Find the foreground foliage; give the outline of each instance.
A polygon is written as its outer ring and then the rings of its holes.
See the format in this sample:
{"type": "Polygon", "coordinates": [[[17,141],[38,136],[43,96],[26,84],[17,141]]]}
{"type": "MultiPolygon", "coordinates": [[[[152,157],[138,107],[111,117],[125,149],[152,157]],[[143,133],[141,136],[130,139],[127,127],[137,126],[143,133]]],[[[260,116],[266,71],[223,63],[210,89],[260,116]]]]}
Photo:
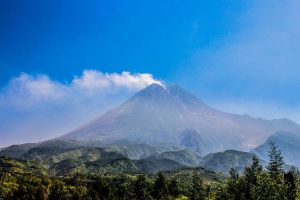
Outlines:
{"type": "Polygon", "coordinates": [[[227,178],[200,168],[187,168],[179,170],[167,171],[163,173],[153,174],[121,173],[112,172],[114,173],[75,174],[66,176],[49,176],[46,169],[37,162],[22,160],[18,160],[4,157],[0,158],[0,199],[24,199],[37,200],[84,199],[109,200],[128,199],[149,200],[156,199],[167,200],[176,199],[207,200],[213,199],[220,200],[256,200],[260,199],[269,200],[289,200],[300,199],[299,184],[299,174],[296,169],[292,169],[288,172],[284,172],[283,167],[283,159],[280,152],[275,144],[271,144],[269,155],[270,161],[266,169],[263,169],[258,159],[254,157],[251,165],[246,167],[241,175],[236,170],[231,169],[227,178]]]}

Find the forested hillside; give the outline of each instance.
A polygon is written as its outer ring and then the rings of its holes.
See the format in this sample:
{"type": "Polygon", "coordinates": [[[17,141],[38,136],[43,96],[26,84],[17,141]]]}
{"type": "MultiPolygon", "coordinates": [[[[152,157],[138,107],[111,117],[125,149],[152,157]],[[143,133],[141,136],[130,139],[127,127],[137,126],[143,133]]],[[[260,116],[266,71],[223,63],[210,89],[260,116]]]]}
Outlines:
{"type": "MultiPolygon", "coordinates": [[[[184,167],[173,170],[164,171],[157,173],[144,173],[136,171],[116,171],[107,169],[106,171],[99,170],[88,173],[71,173],[63,175],[49,173],[49,169],[47,169],[45,163],[41,163],[37,160],[30,161],[22,159],[15,159],[4,157],[0,157],[0,199],[41,199],[45,200],[52,199],[58,200],[63,199],[101,199],[105,200],[118,199],[123,200],[130,199],[155,199],[168,200],[175,199],[208,200],[212,199],[219,200],[256,200],[260,199],[269,200],[274,199],[283,200],[300,199],[300,179],[299,172],[294,168],[287,172],[283,169],[284,163],[280,152],[275,144],[271,144],[269,154],[270,161],[264,169],[259,160],[254,156],[250,165],[246,166],[240,174],[236,169],[231,169],[228,176],[201,168],[190,168],[184,167]]],[[[106,155],[99,149],[100,152],[82,152],[90,156],[90,160],[96,156],[106,155]]],[[[102,169],[104,166],[94,166],[102,169]]],[[[65,165],[62,169],[68,169],[65,165]]]]}

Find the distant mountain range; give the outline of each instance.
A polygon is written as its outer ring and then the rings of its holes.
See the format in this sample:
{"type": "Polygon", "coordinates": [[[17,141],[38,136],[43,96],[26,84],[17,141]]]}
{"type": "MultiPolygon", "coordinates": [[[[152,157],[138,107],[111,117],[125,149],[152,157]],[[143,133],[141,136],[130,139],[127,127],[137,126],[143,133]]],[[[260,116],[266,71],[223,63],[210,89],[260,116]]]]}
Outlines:
{"type": "Polygon", "coordinates": [[[300,153],[300,137],[299,137],[293,133],[289,132],[279,131],[269,137],[266,141],[266,142],[261,145],[260,145],[251,151],[252,152],[256,154],[260,157],[265,160],[268,160],[268,156],[269,144],[271,142],[275,143],[281,151],[284,160],[287,164],[296,166],[300,168],[300,156],[299,151],[300,153]]]}
{"type": "Polygon", "coordinates": [[[65,174],[81,172],[86,173],[116,171],[138,171],[151,173],[163,170],[178,169],[184,167],[196,167],[201,166],[213,171],[226,172],[232,167],[239,170],[250,164],[253,156],[257,155],[264,165],[268,160],[268,144],[271,140],[278,144],[287,163],[300,167],[300,157],[298,153],[300,149],[300,126],[287,119],[268,120],[242,115],[231,114],[219,111],[209,106],[193,95],[176,85],[167,87],[156,84],[152,84],[139,92],[124,103],[85,125],[58,138],[40,143],[33,143],[18,145],[13,145],[0,151],[0,156],[8,156],[18,159],[25,159],[41,163],[51,174],[65,174]]]}
{"type": "Polygon", "coordinates": [[[213,171],[227,173],[232,167],[240,171],[246,166],[251,164],[253,154],[249,153],[232,150],[221,153],[212,153],[202,158],[195,152],[188,149],[168,151],[157,153],[156,148],[145,144],[139,144],[138,147],[131,145],[116,145],[99,148],[101,147],[82,146],[77,143],[73,143],[69,141],[58,141],[54,140],[41,143],[24,152],[21,145],[17,148],[14,146],[8,147],[6,150],[0,151],[0,156],[9,156],[17,160],[26,160],[30,162],[34,162],[43,167],[46,172],[50,175],[70,175],[78,173],[86,174],[93,173],[111,173],[134,172],[154,173],[161,171],[180,169],[188,167],[203,167],[213,171]],[[145,153],[138,159],[131,159],[126,155],[135,155],[131,153],[136,151],[140,151],[149,152],[149,149],[153,150],[147,157],[145,153]],[[126,152],[122,150],[127,149],[126,152]]]}
{"type": "MultiPolygon", "coordinates": [[[[239,151],[235,150],[225,150],[227,151],[214,153],[209,154],[203,158],[203,162],[202,160],[201,166],[207,169],[218,172],[223,172],[228,173],[231,168],[233,168],[241,173],[247,165],[248,167],[252,162],[253,157],[257,157],[254,153],[244,152],[239,151]]],[[[264,160],[260,159],[260,164],[264,165],[265,167],[266,163],[264,160]]]]}

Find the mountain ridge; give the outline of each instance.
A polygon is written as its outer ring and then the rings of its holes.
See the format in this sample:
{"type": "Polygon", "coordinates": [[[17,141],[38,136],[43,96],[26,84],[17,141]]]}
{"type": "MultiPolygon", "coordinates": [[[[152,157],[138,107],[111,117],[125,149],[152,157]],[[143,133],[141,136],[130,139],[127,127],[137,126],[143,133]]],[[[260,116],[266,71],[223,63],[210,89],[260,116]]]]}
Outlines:
{"type": "Polygon", "coordinates": [[[268,156],[269,144],[272,142],[276,144],[281,152],[285,162],[291,165],[295,166],[300,167],[300,158],[299,154],[300,150],[300,137],[293,133],[284,131],[279,131],[268,137],[268,138],[264,143],[258,146],[252,150],[250,151],[256,154],[261,158],[267,160],[268,160],[268,156]]]}
{"type": "Polygon", "coordinates": [[[97,140],[107,144],[111,144],[118,140],[123,139],[138,143],[145,143],[152,144],[163,143],[169,145],[180,145],[180,135],[187,130],[193,129],[200,135],[203,140],[203,146],[207,146],[211,149],[204,149],[205,153],[221,151],[228,149],[248,150],[261,143],[269,136],[275,132],[281,130],[291,131],[299,135],[300,131],[300,126],[292,121],[284,119],[268,120],[242,115],[232,114],[219,111],[207,105],[197,97],[178,86],[179,85],[164,87],[157,84],[152,84],[137,93],[122,104],[104,114],[98,118],[62,136],[57,139],[92,140],[97,140]]]}
{"type": "MultiPolygon", "coordinates": [[[[255,118],[248,115],[241,115],[226,113],[212,108],[196,97],[178,86],[173,86],[165,87],[158,85],[152,84],[139,92],[122,104],[104,114],[98,118],[61,137],[34,144],[13,145],[0,151],[0,156],[8,156],[19,158],[23,156],[32,149],[37,148],[63,149],[74,148],[103,148],[107,151],[114,152],[121,154],[127,158],[142,165],[145,170],[164,169],[172,162],[176,162],[181,165],[188,166],[196,166],[202,159],[207,158],[207,154],[216,153],[218,161],[218,152],[222,152],[231,149],[242,152],[250,151],[255,147],[266,142],[267,139],[277,132],[283,130],[299,137],[300,129],[299,125],[287,119],[280,119],[268,120],[260,118],[255,118]],[[154,162],[160,160],[166,164],[159,166],[154,162]]],[[[292,150],[290,152],[285,149],[284,153],[287,157],[288,161],[293,161],[292,156],[288,155],[295,155],[292,150]]],[[[235,157],[229,157],[225,152],[224,159],[230,160],[235,157]]],[[[263,152],[266,152],[267,146],[265,145],[263,152]]],[[[265,161],[267,156],[261,156],[265,161]]],[[[296,164],[292,162],[287,162],[287,164],[296,164]]],[[[300,167],[300,162],[295,165],[300,167]]],[[[261,151],[256,153],[260,155],[261,151]]],[[[246,157],[250,158],[247,153],[246,157]]]]}

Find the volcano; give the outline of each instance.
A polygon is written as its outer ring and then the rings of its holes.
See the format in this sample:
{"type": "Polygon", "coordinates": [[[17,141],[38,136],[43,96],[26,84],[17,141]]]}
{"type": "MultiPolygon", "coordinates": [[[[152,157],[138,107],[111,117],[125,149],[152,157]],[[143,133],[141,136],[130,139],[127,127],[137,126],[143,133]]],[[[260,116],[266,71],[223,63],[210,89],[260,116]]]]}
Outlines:
{"type": "Polygon", "coordinates": [[[229,149],[233,149],[247,151],[264,142],[269,136],[278,131],[289,131],[300,136],[300,126],[288,119],[283,119],[267,120],[260,118],[256,118],[246,115],[240,115],[223,112],[213,108],[206,104],[198,98],[177,85],[171,86],[164,86],[157,84],[151,84],[140,91],[121,105],[107,112],[98,118],[58,138],[63,139],[83,141],[98,141],[104,144],[109,144],[121,141],[127,141],[133,143],[160,144],[167,145],[176,145],[188,147],[204,154],[229,149]]]}

